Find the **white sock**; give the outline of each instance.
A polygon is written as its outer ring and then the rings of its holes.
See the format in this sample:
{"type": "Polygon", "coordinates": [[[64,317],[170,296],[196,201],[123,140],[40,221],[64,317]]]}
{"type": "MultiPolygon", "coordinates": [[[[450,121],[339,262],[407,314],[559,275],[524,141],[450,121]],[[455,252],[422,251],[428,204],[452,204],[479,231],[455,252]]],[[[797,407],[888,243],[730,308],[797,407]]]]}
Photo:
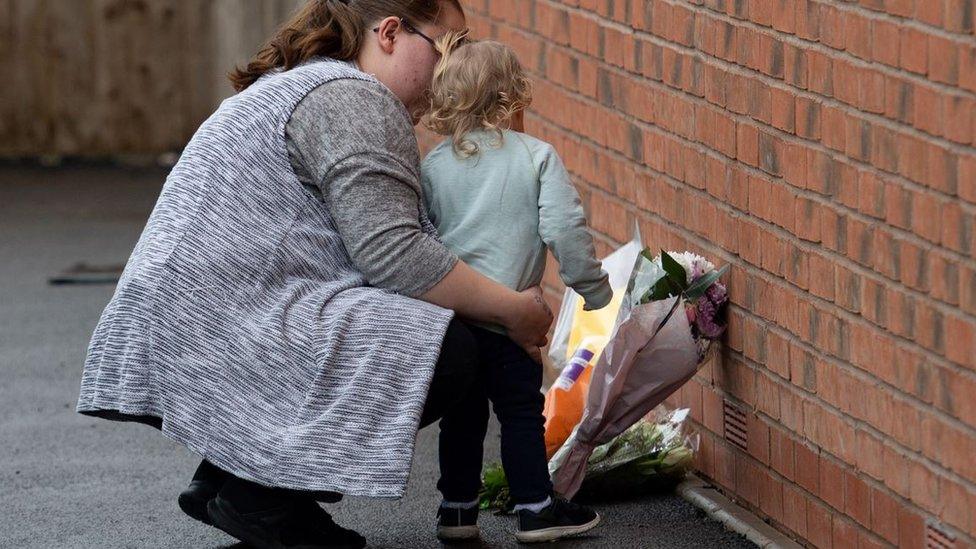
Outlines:
{"type": "Polygon", "coordinates": [[[479,499],[474,500],[469,502],[458,502],[442,501],[441,507],[449,509],[470,509],[478,505],[479,499]]]}
{"type": "Polygon", "coordinates": [[[514,506],[514,511],[527,510],[532,512],[537,513],[548,506],[552,503],[551,497],[548,497],[544,500],[536,503],[522,504],[518,504],[514,506]]]}

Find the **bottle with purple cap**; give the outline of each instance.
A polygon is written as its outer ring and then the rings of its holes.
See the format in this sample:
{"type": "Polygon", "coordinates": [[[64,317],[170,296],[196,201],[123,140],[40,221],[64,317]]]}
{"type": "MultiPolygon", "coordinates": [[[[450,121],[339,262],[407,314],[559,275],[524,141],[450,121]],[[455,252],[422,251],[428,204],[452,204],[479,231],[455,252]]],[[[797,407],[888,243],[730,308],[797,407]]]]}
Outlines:
{"type": "Polygon", "coordinates": [[[560,375],[553,385],[556,388],[568,391],[580,376],[593,358],[595,353],[584,346],[581,346],[562,370],[560,375]]]}

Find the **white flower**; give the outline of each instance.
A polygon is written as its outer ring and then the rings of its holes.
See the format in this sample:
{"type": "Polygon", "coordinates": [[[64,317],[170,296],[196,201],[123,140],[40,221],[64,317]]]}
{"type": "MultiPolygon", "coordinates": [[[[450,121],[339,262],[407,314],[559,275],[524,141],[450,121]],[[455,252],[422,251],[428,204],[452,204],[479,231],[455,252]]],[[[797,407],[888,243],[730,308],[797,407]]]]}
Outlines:
{"type": "MultiPolygon", "coordinates": [[[[672,257],[685,271],[687,278],[687,283],[690,284],[696,277],[714,270],[716,266],[702,257],[689,251],[681,252],[667,251],[668,255],[672,257]]],[[[656,264],[661,265],[661,258],[659,254],[654,260],[656,264]]]]}

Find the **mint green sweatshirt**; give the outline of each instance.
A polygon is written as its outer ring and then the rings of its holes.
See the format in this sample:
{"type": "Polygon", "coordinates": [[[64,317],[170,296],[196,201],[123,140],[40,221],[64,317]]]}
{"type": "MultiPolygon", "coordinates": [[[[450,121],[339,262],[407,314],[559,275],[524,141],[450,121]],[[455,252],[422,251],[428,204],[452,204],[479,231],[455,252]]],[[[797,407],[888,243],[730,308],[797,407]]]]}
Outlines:
{"type": "Polygon", "coordinates": [[[580,199],[559,156],[550,144],[520,132],[504,131],[500,144],[495,133],[478,130],[469,134],[467,138],[479,143],[479,153],[464,159],[455,155],[450,138],[437,145],[423,161],[421,179],[428,212],[445,245],[474,269],[508,287],[520,291],[540,284],[544,273],[547,247],[552,251],[559,264],[561,280],[583,297],[588,311],[607,306],[612,297],[607,275],[596,258],[592,237],[589,233],[580,199]]]}

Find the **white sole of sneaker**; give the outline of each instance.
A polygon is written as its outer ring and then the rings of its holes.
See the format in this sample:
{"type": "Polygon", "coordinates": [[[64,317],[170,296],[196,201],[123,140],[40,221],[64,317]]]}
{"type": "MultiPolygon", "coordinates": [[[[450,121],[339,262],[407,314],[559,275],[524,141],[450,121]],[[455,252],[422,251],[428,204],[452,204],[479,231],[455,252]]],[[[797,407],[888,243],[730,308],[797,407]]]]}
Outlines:
{"type": "Polygon", "coordinates": [[[555,527],[545,529],[526,532],[516,532],[515,536],[518,541],[522,543],[529,543],[550,542],[565,538],[582,534],[594,528],[600,523],[601,518],[598,514],[593,520],[583,525],[555,527]]]}
{"type": "Polygon", "coordinates": [[[438,526],[437,533],[438,539],[450,541],[473,539],[480,537],[480,528],[476,525],[472,525],[470,526],[460,526],[452,527],[438,526]]]}

